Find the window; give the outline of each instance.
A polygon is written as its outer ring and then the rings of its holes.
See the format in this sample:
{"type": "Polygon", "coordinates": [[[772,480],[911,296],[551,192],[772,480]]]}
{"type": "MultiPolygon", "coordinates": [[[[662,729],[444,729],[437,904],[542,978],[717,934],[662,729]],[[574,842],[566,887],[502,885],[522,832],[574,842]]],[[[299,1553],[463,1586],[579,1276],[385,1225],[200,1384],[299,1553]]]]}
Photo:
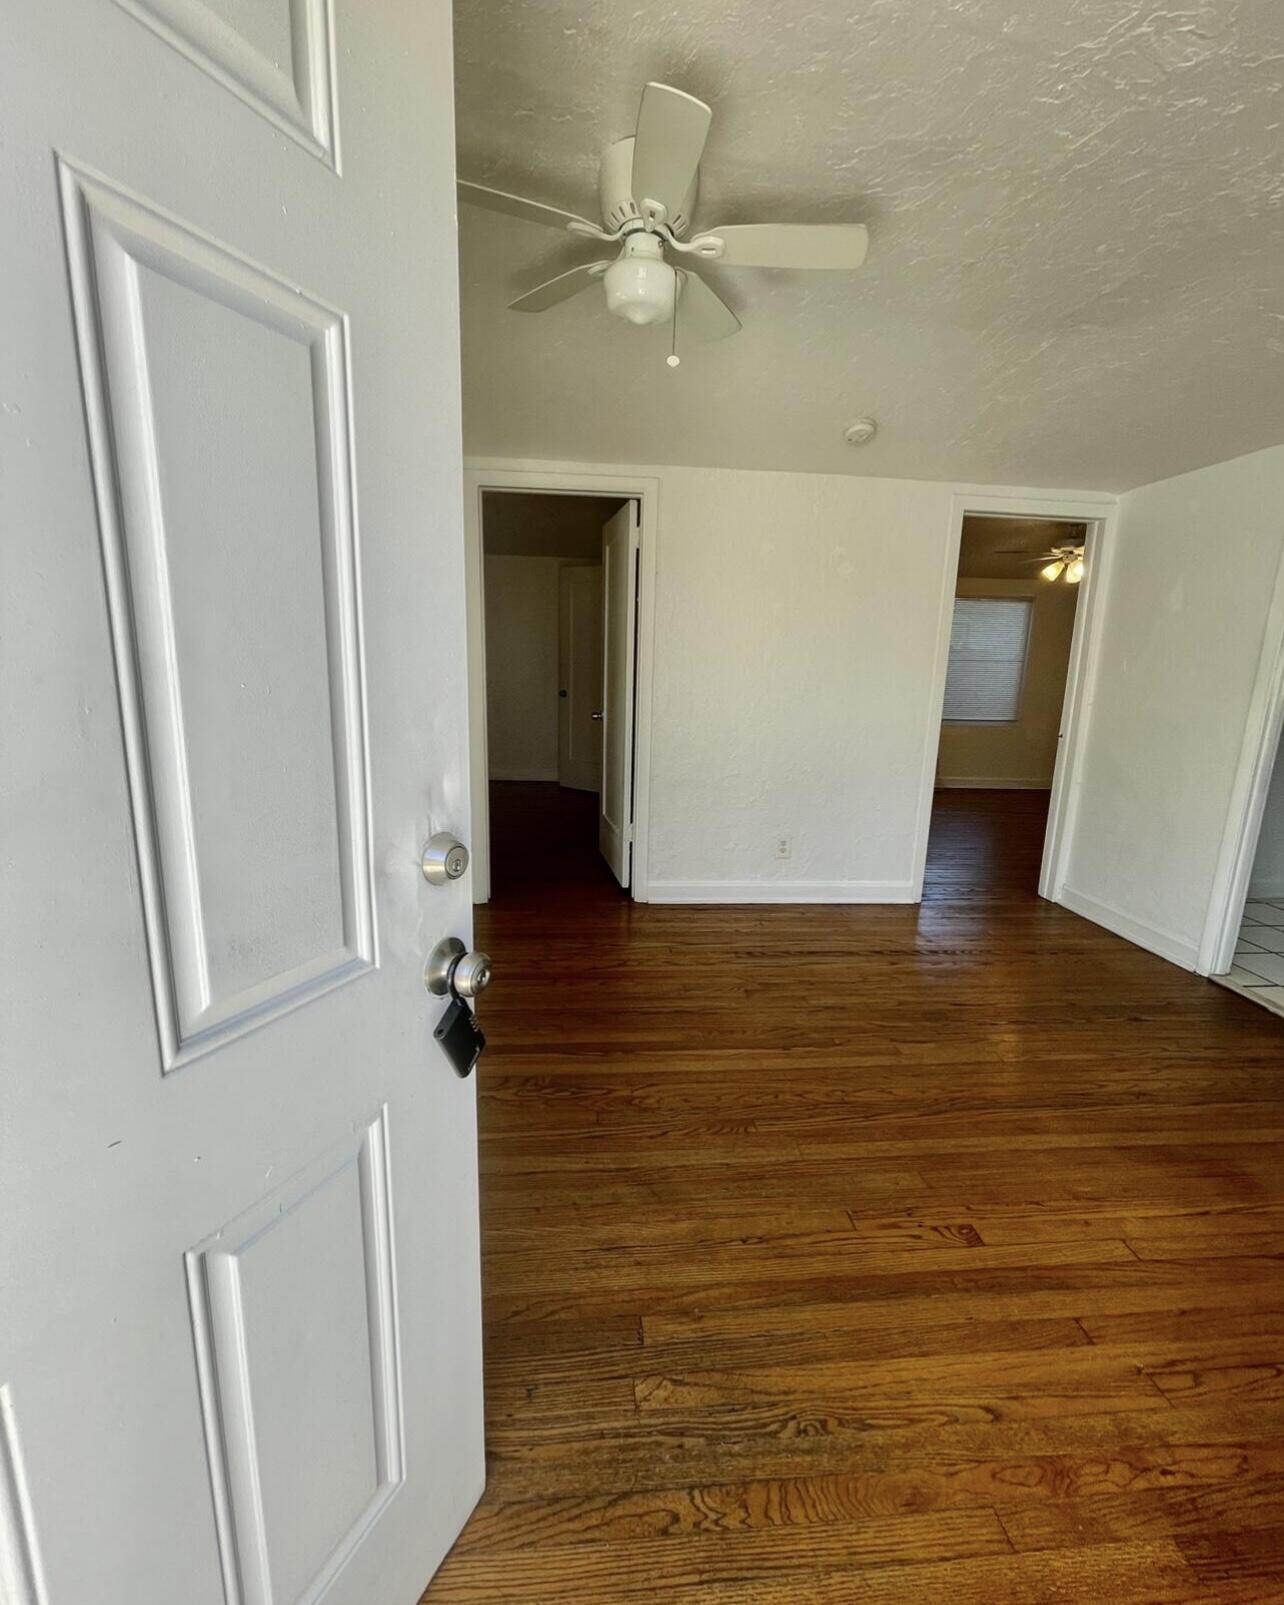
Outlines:
{"type": "Polygon", "coordinates": [[[944,721],[969,723],[1012,722],[1018,718],[1033,604],[1029,599],[959,597],[955,600],[943,713],[944,721]]]}

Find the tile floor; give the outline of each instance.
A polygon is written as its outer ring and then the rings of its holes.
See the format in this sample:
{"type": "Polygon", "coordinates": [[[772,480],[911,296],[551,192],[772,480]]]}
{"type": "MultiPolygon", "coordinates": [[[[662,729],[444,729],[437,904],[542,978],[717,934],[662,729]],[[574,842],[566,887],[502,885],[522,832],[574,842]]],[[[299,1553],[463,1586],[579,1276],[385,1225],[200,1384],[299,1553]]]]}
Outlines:
{"type": "Polygon", "coordinates": [[[1213,978],[1284,1016],[1284,899],[1267,901],[1250,900],[1246,905],[1231,970],[1226,975],[1213,978]]]}

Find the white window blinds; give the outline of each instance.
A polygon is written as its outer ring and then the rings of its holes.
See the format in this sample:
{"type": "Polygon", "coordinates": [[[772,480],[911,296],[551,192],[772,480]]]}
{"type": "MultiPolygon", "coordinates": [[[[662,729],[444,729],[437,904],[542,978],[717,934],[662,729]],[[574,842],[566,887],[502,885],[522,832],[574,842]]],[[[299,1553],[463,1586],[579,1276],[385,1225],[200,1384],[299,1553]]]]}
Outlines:
{"type": "Polygon", "coordinates": [[[1030,600],[960,597],[955,600],[943,713],[948,722],[1011,722],[1018,717],[1033,604],[1030,600]]]}

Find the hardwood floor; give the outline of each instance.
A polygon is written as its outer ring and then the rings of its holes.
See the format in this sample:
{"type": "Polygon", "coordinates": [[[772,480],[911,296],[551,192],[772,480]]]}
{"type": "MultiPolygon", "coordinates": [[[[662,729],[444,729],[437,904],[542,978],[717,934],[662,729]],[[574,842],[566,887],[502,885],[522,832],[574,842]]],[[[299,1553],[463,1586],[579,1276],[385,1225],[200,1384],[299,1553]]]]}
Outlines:
{"type": "Polygon", "coordinates": [[[630,904],[592,857],[592,800],[514,787],[496,798],[496,898],[479,922],[498,977],[482,1008],[491,1046],[480,1071],[490,1479],[483,1503],[427,1595],[428,1602],[733,1605],[1009,1605],[1052,1602],[1236,1605],[1284,1601],[1284,1031],[1275,1017],[1035,897],[1043,798],[1032,794],[942,793],[922,907],[682,908],[630,904]],[[584,847],[550,851],[549,825],[564,808],[584,847]]]}

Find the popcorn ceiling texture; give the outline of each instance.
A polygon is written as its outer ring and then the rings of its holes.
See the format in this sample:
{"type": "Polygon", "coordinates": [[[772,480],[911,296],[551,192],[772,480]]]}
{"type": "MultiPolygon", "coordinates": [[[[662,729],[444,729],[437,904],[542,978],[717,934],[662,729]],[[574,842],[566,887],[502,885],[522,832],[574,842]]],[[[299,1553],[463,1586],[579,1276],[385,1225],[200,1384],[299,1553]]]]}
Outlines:
{"type": "Polygon", "coordinates": [[[466,449],[477,454],[787,469],[1120,490],[1284,440],[1284,3],[1280,0],[1192,0],[1183,6],[1116,0],[728,0],[642,6],[563,0],[456,0],[459,172],[594,216],[598,152],[631,130],[642,82],[655,76],[706,98],[716,113],[703,167],[699,222],[866,220],[874,233],[868,266],[856,276],[706,269],[746,326],[727,343],[688,350],[678,371],[665,367],[669,330],[635,330],[608,316],[597,289],[538,317],[506,312],[513,295],[598,251],[528,223],[461,207],[466,449]],[[857,451],[842,444],[843,426],[865,412],[881,421],[876,442],[857,451]]]}

